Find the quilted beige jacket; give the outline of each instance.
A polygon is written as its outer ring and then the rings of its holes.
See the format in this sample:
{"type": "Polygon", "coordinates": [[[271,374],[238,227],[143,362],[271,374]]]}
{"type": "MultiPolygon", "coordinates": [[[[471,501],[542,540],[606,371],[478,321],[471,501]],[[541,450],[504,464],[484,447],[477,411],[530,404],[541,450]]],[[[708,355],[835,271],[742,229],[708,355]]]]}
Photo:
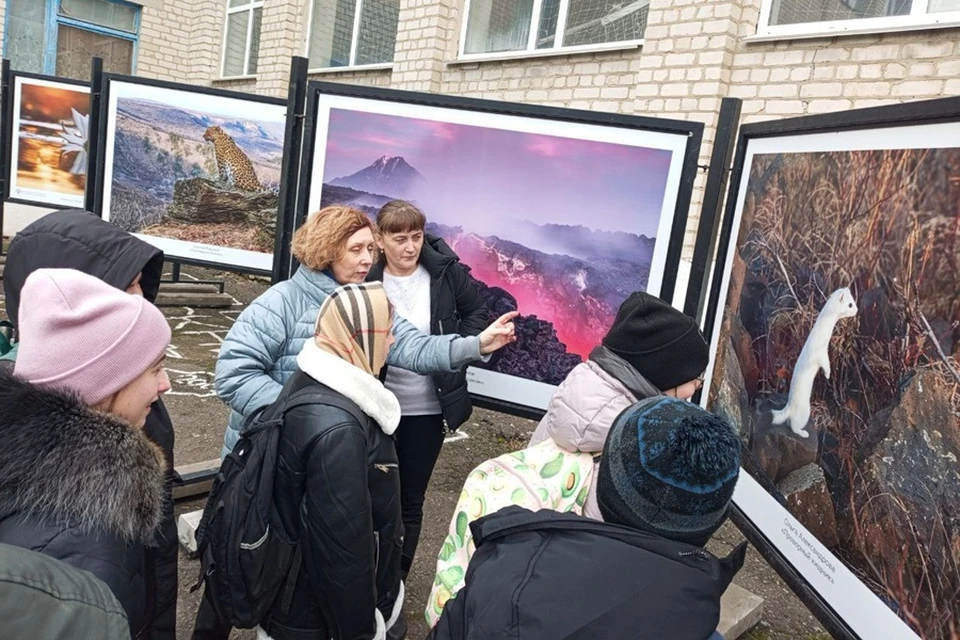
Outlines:
{"type": "MultiPolygon", "coordinates": [[[[625,409],[638,401],[661,393],[627,362],[604,347],[599,345],[590,355],[588,360],[575,367],[557,389],[548,406],[547,412],[536,429],[529,446],[536,446],[550,437],[560,448],[573,452],[594,453],[602,452],[608,433],[616,417],[625,409]]],[[[594,519],[603,520],[597,505],[595,483],[591,482],[583,514],[594,519]]]]}

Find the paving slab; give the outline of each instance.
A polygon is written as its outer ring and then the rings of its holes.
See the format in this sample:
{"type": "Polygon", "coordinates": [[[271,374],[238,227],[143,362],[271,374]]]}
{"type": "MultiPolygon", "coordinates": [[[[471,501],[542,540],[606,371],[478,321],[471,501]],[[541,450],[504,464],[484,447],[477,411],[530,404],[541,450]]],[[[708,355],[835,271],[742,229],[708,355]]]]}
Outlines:
{"type": "Polygon", "coordinates": [[[726,640],[736,640],[760,622],[763,612],[764,599],[735,584],[731,584],[721,598],[721,612],[718,630],[726,640]]]}

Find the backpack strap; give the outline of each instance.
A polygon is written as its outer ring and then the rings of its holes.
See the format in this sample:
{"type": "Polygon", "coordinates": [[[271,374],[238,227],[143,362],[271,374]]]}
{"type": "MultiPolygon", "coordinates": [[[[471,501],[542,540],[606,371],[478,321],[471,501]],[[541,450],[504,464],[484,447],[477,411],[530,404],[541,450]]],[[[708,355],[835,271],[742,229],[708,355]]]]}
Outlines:
{"type": "Polygon", "coordinates": [[[281,599],[281,611],[285,614],[289,613],[296,586],[298,581],[300,569],[302,565],[302,546],[297,543],[296,548],[287,577],[286,577],[281,599]]]}
{"type": "Polygon", "coordinates": [[[283,414],[297,407],[314,404],[322,404],[337,407],[347,412],[363,426],[368,422],[369,418],[356,403],[344,396],[326,388],[319,388],[314,385],[310,385],[295,392],[288,397],[283,406],[283,414]]]}

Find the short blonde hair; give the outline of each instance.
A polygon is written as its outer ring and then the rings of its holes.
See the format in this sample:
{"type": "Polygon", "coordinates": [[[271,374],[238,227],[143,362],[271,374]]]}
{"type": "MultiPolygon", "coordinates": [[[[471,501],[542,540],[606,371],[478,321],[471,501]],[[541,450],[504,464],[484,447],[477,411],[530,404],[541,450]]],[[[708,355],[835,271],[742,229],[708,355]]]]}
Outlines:
{"type": "Polygon", "coordinates": [[[420,209],[411,203],[403,200],[392,200],[383,205],[378,213],[376,221],[380,233],[399,233],[421,231],[425,230],[426,216],[420,209]]]}
{"type": "Polygon", "coordinates": [[[327,268],[342,255],[345,249],[345,243],[350,236],[364,228],[369,228],[373,234],[377,233],[376,224],[363,213],[348,206],[335,205],[324,208],[310,215],[305,223],[296,230],[291,245],[292,254],[301,264],[318,272],[327,268]]]}

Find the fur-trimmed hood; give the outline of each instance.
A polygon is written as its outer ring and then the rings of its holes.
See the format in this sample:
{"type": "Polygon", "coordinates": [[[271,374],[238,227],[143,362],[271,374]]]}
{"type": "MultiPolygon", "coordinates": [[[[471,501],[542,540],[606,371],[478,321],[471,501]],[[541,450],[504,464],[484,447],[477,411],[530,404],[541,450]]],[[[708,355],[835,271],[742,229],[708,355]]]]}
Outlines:
{"type": "Polygon", "coordinates": [[[160,521],[164,499],[164,465],[162,452],[143,432],[110,415],[92,410],[68,394],[43,389],[0,371],[0,521],[14,514],[30,519],[72,526],[84,532],[104,531],[117,535],[130,542],[149,543],[160,521]]]}

